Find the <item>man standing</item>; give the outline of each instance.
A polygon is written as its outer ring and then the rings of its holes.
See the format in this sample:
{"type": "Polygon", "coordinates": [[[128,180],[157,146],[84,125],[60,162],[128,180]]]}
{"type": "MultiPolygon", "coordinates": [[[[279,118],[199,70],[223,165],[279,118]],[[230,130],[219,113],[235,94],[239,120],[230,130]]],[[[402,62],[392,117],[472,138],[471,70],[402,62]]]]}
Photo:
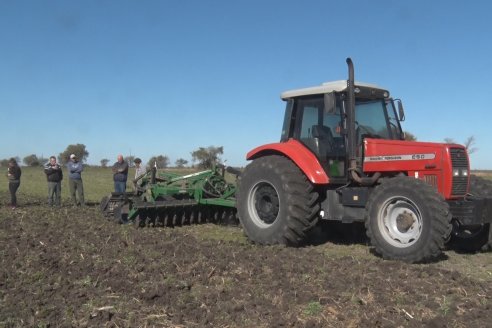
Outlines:
{"type": "Polygon", "coordinates": [[[16,161],[14,158],[11,158],[8,163],[8,171],[7,175],[9,183],[9,190],[11,195],[11,199],[10,206],[14,209],[16,208],[17,204],[16,192],[20,185],[21,170],[16,161]]]}
{"type": "Polygon", "coordinates": [[[115,192],[124,193],[126,190],[126,185],[128,173],[128,163],[125,162],[122,155],[120,154],[117,159],[119,159],[114,164],[112,168],[115,192]]]}
{"type": "Polygon", "coordinates": [[[142,183],[142,179],[141,179],[137,181],[137,179],[147,172],[145,167],[141,165],[142,161],[141,159],[137,157],[137,158],[134,159],[135,167],[135,176],[133,181],[135,189],[136,191],[138,188],[142,183]]]}
{"type": "Polygon", "coordinates": [[[70,159],[67,164],[67,168],[69,173],[69,187],[72,200],[76,206],[85,206],[84,198],[83,183],[81,178],[81,174],[83,170],[82,162],[78,161],[76,154],[71,154],[70,159]],[[78,201],[76,196],[76,192],[78,196],[78,201]]]}
{"type": "Polygon", "coordinates": [[[61,206],[61,182],[63,178],[63,174],[61,166],[57,162],[55,156],[51,156],[48,163],[44,166],[44,171],[47,177],[48,185],[48,205],[51,206],[55,205],[56,206],[61,206]]]}

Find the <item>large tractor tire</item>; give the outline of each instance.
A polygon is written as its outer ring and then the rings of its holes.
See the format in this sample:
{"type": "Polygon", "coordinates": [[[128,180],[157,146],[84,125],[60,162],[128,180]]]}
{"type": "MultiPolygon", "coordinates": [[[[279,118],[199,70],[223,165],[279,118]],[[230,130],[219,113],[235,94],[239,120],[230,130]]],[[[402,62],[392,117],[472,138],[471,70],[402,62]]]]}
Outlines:
{"type": "Polygon", "coordinates": [[[306,238],[308,232],[317,224],[320,207],[318,200],[320,195],[315,190],[313,185],[292,161],[282,156],[273,155],[256,159],[246,167],[238,182],[237,205],[239,219],[246,235],[252,242],[264,245],[281,244],[292,246],[299,246],[306,238]]]}
{"type": "Polygon", "coordinates": [[[407,177],[395,177],[384,181],[374,189],[369,198],[367,207],[365,224],[366,228],[366,233],[375,251],[385,259],[399,260],[411,263],[430,261],[440,256],[451,231],[451,216],[448,205],[440,194],[433,187],[418,179],[407,177]]]}
{"type": "MultiPolygon", "coordinates": [[[[469,227],[460,227],[456,226],[452,234],[450,245],[453,248],[467,252],[488,251],[492,250],[492,228],[490,223],[469,227]]],[[[474,175],[470,175],[470,195],[477,197],[487,197],[492,198],[492,181],[474,175]]]]}

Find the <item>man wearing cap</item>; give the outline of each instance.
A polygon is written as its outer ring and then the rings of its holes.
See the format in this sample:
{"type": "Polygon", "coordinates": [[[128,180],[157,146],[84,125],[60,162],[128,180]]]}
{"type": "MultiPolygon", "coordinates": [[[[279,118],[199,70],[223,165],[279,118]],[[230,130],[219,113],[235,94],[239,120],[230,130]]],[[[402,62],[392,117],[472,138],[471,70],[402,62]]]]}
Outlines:
{"type": "Polygon", "coordinates": [[[70,159],[67,164],[67,169],[69,173],[69,188],[72,200],[76,206],[84,206],[85,204],[84,198],[83,183],[81,178],[81,174],[83,170],[83,166],[81,162],[80,162],[75,154],[71,154],[70,159]],[[78,199],[77,201],[76,193],[77,193],[78,199]]]}
{"type": "Polygon", "coordinates": [[[140,186],[142,182],[142,180],[141,179],[137,181],[137,178],[146,173],[146,169],[145,167],[141,165],[142,161],[141,159],[137,157],[137,158],[134,159],[135,167],[135,176],[133,181],[135,189],[138,189],[138,186],[140,186]]]}

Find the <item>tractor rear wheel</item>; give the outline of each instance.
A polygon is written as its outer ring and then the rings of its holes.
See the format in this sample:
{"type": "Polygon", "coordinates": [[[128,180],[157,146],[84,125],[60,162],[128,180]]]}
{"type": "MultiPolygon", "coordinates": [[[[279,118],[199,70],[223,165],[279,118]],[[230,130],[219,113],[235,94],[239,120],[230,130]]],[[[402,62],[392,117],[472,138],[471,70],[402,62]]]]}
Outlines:
{"type": "Polygon", "coordinates": [[[239,219],[248,238],[253,242],[266,245],[279,244],[294,246],[301,244],[305,239],[307,234],[317,223],[320,206],[318,200],[320,195],[315,190],[313,185],[292,161],[282,156],[273,155],[256,159],[246,167],[238,182],[237,205],[239,219]]]}
{"type": "MultiPolygon", "coordinates": [[[[462,251],[471,252],[492,250],[492,228],[490,223],[469,227],[462,227],[456,226],[452,234],[451,243],[450,241],[451,246],[462,251]]],[[[470,175],[470,193],[476,197],[492,197],[492,181],[474,175],[470,175]]]]}
{"type": "Polygon", "coordinates": [[[384,181],[373,190],[368,201],[365,224],[367,234],[376,252],[386,259],[399,260],[412,263],[428,261],[434,259],[440,255],[449,236],[451,229],[451,217],[448,205],[440,194],[431,186],[420,180],[408,177],[395,177],[384,181]]]}

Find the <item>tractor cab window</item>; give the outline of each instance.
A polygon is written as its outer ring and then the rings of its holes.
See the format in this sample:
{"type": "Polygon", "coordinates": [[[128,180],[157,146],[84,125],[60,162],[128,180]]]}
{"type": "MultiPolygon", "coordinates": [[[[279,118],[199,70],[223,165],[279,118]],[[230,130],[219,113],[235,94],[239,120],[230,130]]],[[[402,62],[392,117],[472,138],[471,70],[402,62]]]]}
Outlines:
{"type": "Polygon", "coordinates": [[[402,133],[401,128],[394,104],[394,103],[393,99],[387,99],[385,103],[386,105],[387,112],[389,123],[390,132],[393,140],[394,139],[402,140],[404,139],[402,133]]]}
{"type": "Polygon", "coordinates": [[[293,115],[293,110],[294,100],[290,98],[287,102],[287,104],[285,112],[284,119],[281,136],[281,140],[279,141],[283,142],[287,141],[291,135],[292,127],[293,122],[295,122],[295,120],[292,115],[293,115]]]}
{"type": "Polygon", "coordinates": [[[401,139],[401,129],[398,122],[392,100],[380,100],[362,101],[358,101],[356,101],[355,112],[355,125],[357,142],[360,146],[364,138],[398,139],[401,139]]]}
{"type": "Polygon", "coordinates": [[[296,99],[295,113],[299,119],[296,125],[296,132],[295,137],[300,141],[315,154],[330,176],[344,176],[345,150],[345,142],[342,135],[340,134],[342,121],[339,106],[335,110],[325,111],[323,94],[309,97],[296,99]]]}
{"type": "Polygon", "coordinates": [[[357,140],[360,144],[362,138],[366,137],[371,138],[377,138],[388,139],[388,131],[387,122],[384,105],[379,99],[378,101],[356,102],[355,113],[355,125],[357,140]]]}

